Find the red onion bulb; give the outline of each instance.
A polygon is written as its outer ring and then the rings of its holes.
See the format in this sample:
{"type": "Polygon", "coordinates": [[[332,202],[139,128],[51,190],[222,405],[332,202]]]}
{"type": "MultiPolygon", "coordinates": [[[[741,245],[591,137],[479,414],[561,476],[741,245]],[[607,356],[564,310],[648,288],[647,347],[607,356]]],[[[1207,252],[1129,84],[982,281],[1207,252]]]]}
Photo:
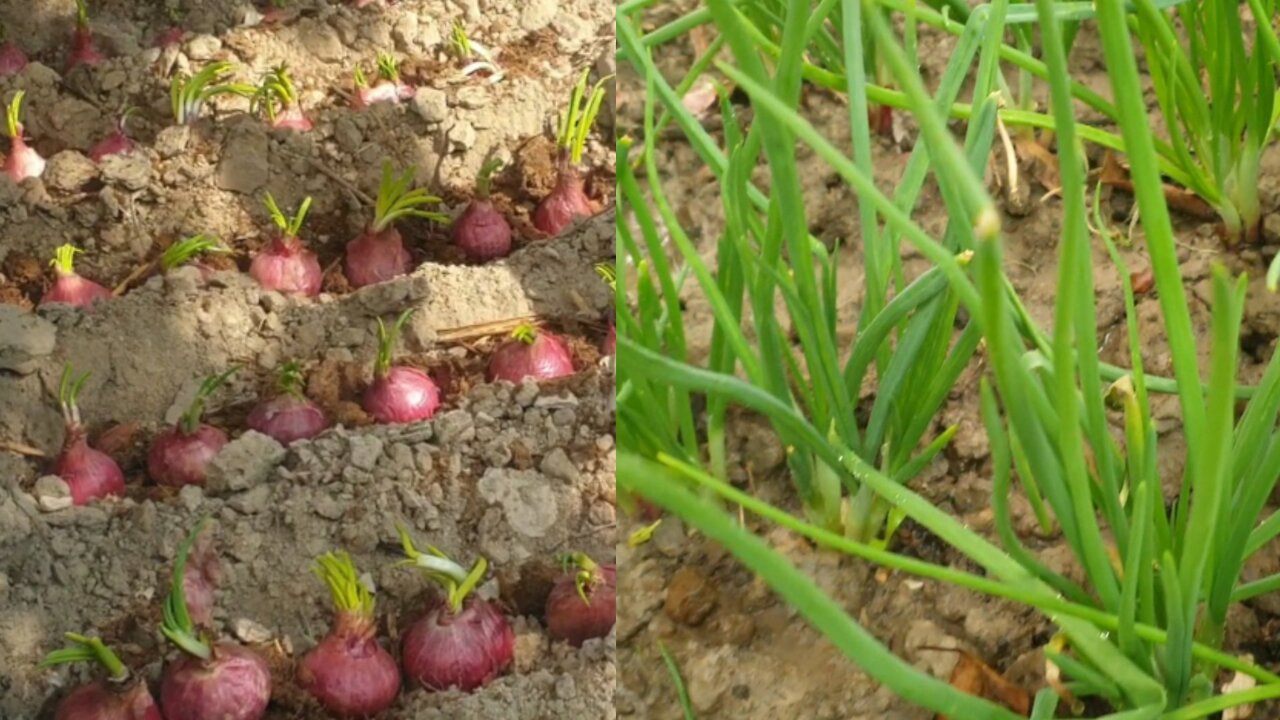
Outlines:
{"type": "Polygon", "coordinates": [[[164,720],[145,683],[131,678],[128,668],[119,660],[118,656],[98,638],[71,633],[66,633],[70,646],[50,653],[40,664],[42,668],[84,661],[94,661],[109,672],[110,682],[96,681],[75,688],[59,703],[53,720],[164,720]]]}
{"type": "Polygon", "coordinates": [[[314,254],[305,248],[298,238],[276,237],[256,255],[250,266],[250,275],[265,288],[285,293],[299,294],[309,297],[318,295],[322,284],[323,274],[318,260],[314,254]]]}
{"type": "Polygon", "coordinates": [[[177,426],[165,430],[154,439],[149,449],[147,459],[148,475],[159,484],[172,487],[180,487],[184,485],[204,485],[207,466],[229,440],[222,430],[206,424],[201,424],[190,434],[177,426]]]}
{"type": "Polygon", "coordinates": [[[160,700],[166,720],[260,720],[265,713],[271,694],[271,680],[268,665],[256,652],[236,644],[222,643],[213,646],[207,660],[185,654],[165,667],[161,684],[160,700]]]}
{"type": "Polygon", "coordinates": [[[106,57],[97,47],[91,31],[82,16],[81,24],[77,26],[74,34],[72,52],[67,59],[66,73],[81,65],[90,66],[95,66],[105,62],[106,57]]]}
{"type": "Polygon", "coordinates": [[[26,91],[18,90],[6,110],[6,123],[4,129],[10,140],[10,151],[4,166],[4,173],[16,184],[33,177],[39,177],[45,169],[46,162],[35,149],[27,145],[23,135],[24,129],[20,121],[22,103],[26,91]]]}
{"type": "Polygon", "coordinates": [[[11,41],[0,45],[0,78],[21,73],[28,64],[28,59],[24,51],[11,41]]]}
{"type": "Polygon", "coordinates": [[[501,674],[512,662],[514,655],[514,633],[505,617],[491,602],[471,598],[459,613],[452,612],[447,604],[441,603],[412,625],[405,634],[402,650],[405,674],[429,690],[457,689],[470,692],[486,684],[501,674]]]}
{"type": "Polygon", "coordinates": [[[402,82],[398,70],[397,61],[390,54],[380,53],[377,59],[377,82],[370,86],[361,67],[357,65],[354,75],[354,89],[351,102],[353,109],[362,109],[374,104],[385,102],[397,104],[405,100],[413,98],[416,93],[415,88],[402,82]]]}
{"type": "Polygon", "coordinates": [[[580,647],[588,639],[606,637],[616,623],[616,566],[611,564],[597,566],[586,557],[579,555],[578,566],[584,569],[573,575],[568,575],[557,582],[548,597],[546,611],[548,633],[553,640],[563,640],[575,647],[580,647]]]}
{"type": "Polygon", "coordinates": [[[534,212],[532,222],[537,229],[551,236],[557,235],[570,226],[576,219],[590,217],[593,213],[590,202],[585,192],[584,180],[576,169],[569,167],[561,170],[557,183],[552,192],[539,203],[534,212]]]}
{"type": "Polygon", "coordinates": [[[247,421],[248,427],[271,437],[283,445],[288,445],[298,440],[313,437],[333,425],[324,410],[307,398],[287,394],[283,394],[261,402],[249,414],[247,421]]]}
{"type": "Polygon", "coordinates": [[[110,290],[97,283],[82,277],[74,271],[74,255],[82,251],[69,244],[58,247],[55,253],[55,257],[51,264],[54,268],[55,281],[52,287],[41,297],[40,306],[56,303],[65,304],[86,309],[97,302],[111,299],[113,296],[110,290]]]}
{"type": "Polygon", "coordinates": [[[367,231],[347,244],[344,269],[346,277],[353,287],[359,288],[388,280],[406,274],[412,268],[412,258],[405,248],[400,233],[392,226],[380,232],[367,231]]]}
{"type": "Polygon", "coordinates": [[[549,332],[535,332],[531,326],[522,326],[513,333],[513,339],[500,346],[491,357],[487,375],[490,381],[504,380],[518,385],[526,379],[545,380],[572,375],[575,371],[568,347],[562,339],[549,332]]]}
{"type": "Polygon", "coordinates": [[[77,687],[59,704],[53,720],[164,720],[145,683],[132,684],[122,691],[101,680],[77,687]]]}
{"type": "Polygon", "coordinates": [[[454,222],[452,230],[454,242],[472,262],[483,262],[508,255],[512,246],[512,230],[507,220],[489,200],[491,177],[502,165],[501,160],[491,159],[481,167],[477,181],[476,195],[464,211],[454,222]]]}
{"type": "Polygon", "coordinates": [[[445,690],[454,687],[468,693],[490,682],[509,667],[514,658],[514,633],[506,618],[494,604],[470,595],[486,574],[487,562],[480,557],[469,572],[434,548],[427,554],[415,548],[406,528],[400,526],[399,533],[406,556],[445,591],[446,596],[409,627],[402,640],[402,660],[406,676],[429,690],[445,690]]]}
{"type": "Polygon", "coordinates": [[[131,107],[123,113],[117,122],[116,130],[90,149],[88,156],[93,162],[97,163],[107,156],[115,154],[128,154],[134,150],[134,143],[127,133],[126,126],[127,118],[137,109],[131,107]]]}
{"type": "Polygon", "coordinates": [[[319,559],[317,573],[329,585],[337,609],[336,622],[330,633],[301,660],[298,671],[299,684],[316,698],[329,711],[343,717],[369,717],[383,711],[394,702],[401,685],[400,671],[394,659],[377,641],[373,597],[359,580],[354,566],[346,553],[327,553],[319,559]]]}
{"type": "Polygon", "coordinates": [[[379,317],[378,322],[378,352],[375,363],[373,381],[363,394],[362,407],[380,423],[387,424],[409,423],[428,419],[433,416],[440,405],[440,391],[435,382],[424,372],[415,368],[391,365],[392,350],[402,328],[412,314],[412,308],[401,314],[394,325],[389,330],[379,317]]]}
{"type": "Polygon", "coordinates": [[[53,472],[68,485],[74,505],[83,505],[98,499],[111,496],[123,496],[125,489],[123,474],[116,462],[107,454],[89,447],[84,429],[78,426],[68,428],[67,440],[53,467],[53,472]]]}
{"type": "Polygon", "coordinates": [[[228,441],[226,434],[217,428],[200,422],[207,398],[238,369],[233,367],[220,375],[210,377],[205,379],[191,403],[175,425],[159,434],[152,442],[147,457],[148,474],[159,484],[172,487],[187,485],[203,486],[208,465],[228,441]]]}
{"type": "Polygon", "coordinates": [[[441,404],[439,386],[424,372],[416,368],[400,366],[389,367],[385,375],[375,378],[362,396],[362,407],[380,424],[399,424],[417,422],[431,418],[441,404]]]}
{"type": "Polygon", "coordinates": [[[616,355],[616,326],[611,323],[606,337],[602,344],[602,352],[606,355],[611,356],[616,355]]]}

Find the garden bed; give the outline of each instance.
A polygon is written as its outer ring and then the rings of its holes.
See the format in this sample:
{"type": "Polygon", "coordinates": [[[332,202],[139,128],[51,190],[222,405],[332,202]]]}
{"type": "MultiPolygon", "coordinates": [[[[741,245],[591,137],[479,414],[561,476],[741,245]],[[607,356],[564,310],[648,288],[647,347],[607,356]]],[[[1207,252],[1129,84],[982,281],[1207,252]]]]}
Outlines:
{"type": "Polygon", "coordinates": [[[151,43],[169,24],[162,3],[93,2],[93,29],[109,60],[61,75],[74,15],[72,2],[41,0],[0,18],[34,61],[21,75],[0,79],[0,99],[24,89],[26,134],[49,163],[43,178],[16,185],[0,176],[0,608],[0,718],[50,718],[55,702],[84,672],[36,668],[68,631],[100,633],[138,673],[154,681],[168,650],[157,628],[176,546],[201,516],[210,516],[224,572],[214,619],[218,633],[251,644],[271,661],[275,690],[268,718],[318,717],[321,712],[293,682],[294,662],[327,632],[330,615],[326,586],[311,572],[317,555],[345,549],[377,589],[379,634],[396,653],[401,634],[434,595],[428,580],[401,566],[396,522],[466,564],[483,555],[494,569],[479,593],[501,601],[517,632],[514,668],[474,694],[406,689],[385,718],[613,717],[615,673],[612,636],[577,649],[548,639],[542,611],[560,553],[578,550],[609,561],[614,546],[613,376],[601,351],[612,295],[594,269],[613,255],[611,142],[593,139],[587,146],[587,191],[600,213],[551,239],[531,227],[532,208],[554,183],[554,125],[581,70],[612,72],[612,7],[597,2],[475,3],[404,1],[356,10],[338,2],[297,2],[277,24],[257,26],[248,0],[182,3],[183,44],[159,51],[151,43]],[[353,291],[341,273],[342,249],[371,220],[381,164],[416,168],[416,184],[444,198],[440,210],[453,215],[470,200],[479,168],[491,156],[506,161],[494,184],[495,202],[516,228],[513,255],[482,266],[464,262],[444,228],[420,219],[400,224],[417,269],[394,280],[353,291]],[[241,98],[221,98],[190,128],[170,127],[168,71],[199,67],[214,59],[232,60],[246,81],[287,60],[315,129],[306,133],[269,130],[241,98]],[[159,488],[145,477],[144,447],[188,405],[202,378],[235,365],[241,369],[211,402],[207,419],[232,435],[206,487],[159,488]],[[69,508],[64,487],[46,477],[65,433],[54,395],[63,366],[91,372],[79,404],[93,440],[107,436],[127,479],[125,498],[69,508]],[[377,321],[415,309],[396,350],[396,361],[424,369],[441,385],[443,405],[434,420],[402,426],[376,426],[358,404],[377,350],[377,321]],[[301,234],[327,271],[320,297],[309,301],[262,289],[243,271],[272,228],[261,199],[269,191],[289,213],[308,195],[315,203],[301,234]],[[306,393],[339,422],[337,427],[286,448],[244,426],[255,399],[272,391],[274,370],[291,359],[303,364],[306,393]],[[490,352],[521,322],[535,322],[567,338],[577,374],[538,385],[486,382],[490,352]],[[81,248],[76,271],[109,287],[123,286],[121,296],[84,311],[60,306],[32,309],[50,284],[46,264],[57,246],[70,242],[81,248]],[[411,103],[350,110],[345,97],[355,62],[369,70],[378,51],[394,52],[419,93],[411,103]],[[215,235],[236,252],[206,281],[195,268],[131,277],[173,240],[199,233],[215,235]],[[504,78],[464,77],[446,49],[454,19],[497,54],[504,78]],[[129,125],[139,150],[95,166],[82,153],[108,133],[124,105],[139,106],[129,125]]]}
{"type": "MultiPolygon", "coordinates": [[[[873,681],[723,548],[692,533],[675,517],[666,516],[648,543],[619,551],[621,564],[619,713],[626,718],[677,717],[682,706],[659,647],[666,647],[679,667],[699,719],[801,717],[825,720],[926,720],[934,714],[907,704],[873,681]]],[[[787,558],[892,651],[935,677],[948,681],[964,649],[990,664],[1012,682],[1033,691],[1045,687],[1045,647],[1056,628],[1029,608],[816,549],[811,542],[745,512],[744,524],[787,558]]],[[[1214,224],[1193,216],[1176,216],[1179,250],[1203,366],[1208,362],[1210,263],[1221,260],[1232,273],[1250,275],[1238,383],[1257,383],[1280,335],[1280,301],[1264,287],[1263,276],[1280,243],[1275,217],[1280,207],[1280,154],[1273,148],[1262,158],[1264,233],[1261,244],[1225,250],[1214,224]]],[[[954,425],[959,428],[948,446],[910,487],[966,526],[994,539],[990,451],[979,411],[979,378],[988,370],[980,354],[955,384],[928,437],[954,425]]],[[[1030,314],[1042,327],[1050,328],[1057,291],[1061,205],[1037,179],[1037,167],[1022,157],[1024,203],[1002,197],[1005,158],[997,140],[986,179],[1001,200],[1005,267],[1030,314]]],[[[831,247],[839,241],[841,343],[849,343],[862,308],[863,265],[856,194],[833,169],[806,146],[796,145],[809,232],[831,247]]],[[[720,185],[679,131],[667,129],[657,153],[664,190],[685,229],[709,259],[724,229],[720,185]]],[[[805,516],[786,466],[784,450],[768,422],[743,411],[730,422],[728,469],[733,484],[797,517],[805,516]]],[[[1099,242],[1093,254],[1101,361],[1129,365],[1121,278],[1099,242]]],[[[1280,603],[1268,594],[1233,608],[1225,646],[1230,654],[1249,654],[1265,668],[1278,660],[1271,639],[1280,623],[1280,603]]],[[[806,83],[799,111],[844,154],[851,146],[847,98],[806,83]]],[[[1082,575],[1061,535],[1041,536],[1026,498],[1016,490],[1010,508],[1019,535],[1047,566],[1074,579],[1082,575]]],[[[876,184],[890,194],[903,174],[918,131],[912,118],[896,111],[894,137],[878,137],[872,147],[876,184]]],[[[1182,467],[1167,466],[1185,447],[1175,396],[1153,396],[1154,417],[1161,444],[1167,499],[1174,496],[1182,467]]],[[[893,549],[910,556],[975,572],[974,564],[909,519],[895,534],[893,549]]],[[[1151,373],[1171,375],[1170,356],[1159,318],[1158,297],[1148,288],[1136,298],[1142,346],[1151,373]]],[[[714,317],[695,281],[686,282],[684,321],[691,364],[706,363],[714,317]]],[[[1106,96],[1110,91],[1098,39],[1086,23],[1071,55],[1072,77],[1106,96]]],[[[713,35],[668,41],[654,54],[658,67],[674,87],[713,35]]],[[[919,36],[924,79],[934,88],[955,45],[955,37],[922,25],[919,36]]],[[[640,138],[645,97],[629,64],[621,70],[620,126],[640,138]]],[[[941,237],[949,217],[938,187],[929,180],[911,217],[934,237],[941,237]]],[[[1133,197],[1119,190],[1104,193],[1104,215],[1123,231],[1133,209],[1133,197]]],[[[1245,581],[1276,572],[1280,553],[1268,546],[1249,562],[1245,581]]],[[[1151,263],[1141,242],[1121,250],[1135,277],[1150,270],[1151,263]]],[[[645,12],[645,29],[651,31],[691,10],[692,5],[645,12]]],[[[930,266],[904,244],[904,267],[912,278],[930,266]]],[[[745,128],[755,112],[740,91],[732,99],[745,128]]],[[[709,105],[703,126],[719,140],[722,135],[717,109],[709,105]]],[[[1275,702],[1255,706],[1253,718],[1280,718],[1275,702]]],[[[650,523],[647,517],[624,520],[623,536],[650,523]]],[[[1102,119],[1080,104],[1079,121],[1100,125],[1102,119]]],[[[875,387],[866,384],[860,411],[869,409],[875,387]]],[[[1101,149],[1087,146],[1093,168],[1103,163],[1101,149]]],[[[1162,126],[1152,95],[1152,125],[1162,126]]],[[[965,126],[957,121],[951,127],[959,138],[965,126]]]]}

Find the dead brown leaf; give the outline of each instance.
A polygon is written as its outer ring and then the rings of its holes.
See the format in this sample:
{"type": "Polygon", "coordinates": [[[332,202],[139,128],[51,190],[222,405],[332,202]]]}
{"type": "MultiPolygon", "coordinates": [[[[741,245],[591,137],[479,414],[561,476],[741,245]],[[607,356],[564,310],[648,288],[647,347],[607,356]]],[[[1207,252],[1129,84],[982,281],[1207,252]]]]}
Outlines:
{"type": "Polygon", "coordinates": [[[1150,291],[1154,285],[1154,276],[1153,269],[1149,267],[1146,269],[1130,273],[1130,281],[1134,295],[1141,295],[1150,291]]]}
{"type": "Polygon", "coordinates": [[[1053,193],[1061,190],[1061,180],[1058,159],[1055,154],[1029,134],[1019,133],[1014,142],[1017,153],[1022,159],[1028,162],[1028,168],[1032,177],[1048,192],[1053,193]]]}
{"type": "MultiPolygon", "coordinates": [[[[951,686],[968,694],[996,702],[1023,716],[1029,715],[1032,702],[1032,694],[1026,690],[1015,685],[976,656],[962,649],[936,648],[921,648],[938,651],[949,651],[957,653],[961,656],[948,682],[951,686]]],[[[939,714],[935,720],[951,720],[946,716],[939,714]]]]}
{"type": "MultiPolygon", "coordinates": [[[[1170,208],[1202,220],[1212,220],[1218,218],[1217,212],[1205,201],[1190,191],[1170,184],[1163,184],[1163,190],[1167,204],[1170,208]]],[[[1113,187],[1132,194],[1134,187],[1128,169],[1123,166],[1113,153],[1106,152],[1098,180],[1108,187],[1113,187]]]]}
{"type": "Polygon", "coordinates": [[[96,445],[99,450],[109,455],[113,455],[127,449],[133,445],[140,426],[138,422],[128,422],[114,425],[99,435],[96,445]]]}

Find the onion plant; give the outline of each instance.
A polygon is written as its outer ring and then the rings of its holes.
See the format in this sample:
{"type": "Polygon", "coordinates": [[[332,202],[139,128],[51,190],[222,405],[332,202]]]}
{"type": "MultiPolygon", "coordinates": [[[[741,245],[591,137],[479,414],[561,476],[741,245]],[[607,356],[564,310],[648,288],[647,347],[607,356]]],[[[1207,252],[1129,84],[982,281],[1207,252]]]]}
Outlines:
{"type": "Polygon", "coordinates": [[[1227,242],[1258,239],[1261,219],[1258,186],[1261,153],[1274,139],[1280,111],[1276,98],[1280,44],[1271,20],[1280,8],[1276,0],[1248,0],[1247,5],[1256,19],[1251,33],[1246,31],[1239,4],[1197,0],[1180,4],[1175,11],[1161,11],[1152,0],[1136,0],[1131,25],[1148,59],[1147,66],[1170,137],[1177,164],[1188,176],[1187,187],[1213,206],[1224,222],[1227,242]]]}
{"type": "MultiPolygon", "coordinates": [[[[1095,10],[1124,150],[1129,160],[1175,377],[1155,378],[1144,370],[1132,289],[1122,259],[1103,233],[1122,281],[1128,314],[1129,369],[1100,363],[1084,167],[1063,161],[1059,282],[1051,333],[1034,326],[1003,270],[1000,217],[980,178],[994,124],[993,92],[1006,17],[1016,14],[1005,0],[975,9],[933,97],[885,18],[857,0],[794,4],[780,18],[773,52],[734,0],[707,0],[697,24],[713,22],[733,56],[715,67],[750,97],[755,119],[745,132],[722,97],[723,139],[708,134],[653,65],[647,44],[634,19],[619,9],[620,51],[646,83],[645,138],[651,137],[658,102],[718,180],[726,212],[713,271],[700,257],[662,192],[651,141],[641,152],[644,180],[618,163],[624,212],[619,221],[619,486],[673,512],[733,553],[867,673],[908,701],[956,718],[1014,718],[1015,714],[928,677],[889,650],[787,560],[717,505],[726,502],[835,551],[1035,608],[1061,631],[1043,650],[1062,675],[1069,697],[1047,689],[1037,695],[1032,717],[1053,718],[1059,701],[1098,698],[1112,709],[1106,718],[1199,718],[1280,695],[1280,676],[1221,651],[1227,614],[1234,603],[1280,588],[1280,575],[1243,582],[1244,561],[1280,534],[1280,513],[1264,514],[1265,503],[1280,476],[1280,356],[1273,356],[1260,385],[1242,394],[1235,379],[1246,283],[1215,267],[1208,372],[1203,377],[1163,186],[1169,161],[1150,127],[1134,55],[1132,17],[1122,0],[1097,0],[1095,10]],[[979,408],[991,445],[996,540],[980,535],[915,493],[879,447],[866,445],[871,423],[836,414],[857,403],[858,393],[832,365],[843,359],[832,343],[831,254],[807,234],[793,150],[802,142],[844,179],[858,197],[868,294],[849,359],[869,355],[882,398],[897,358],[934,308],[961,305],[974,323],[935,336],[949,350],[931,377],[945,378],[970,332],[986,347],[979,408]],[[725,482],[723,427],[730,404],[766,416],[786,445],[805,518],[774,507],[725,482]],[[868,31],[879,55],[920,127],[920,139],[894,198],[873,182],[865,108],[871,95],[860,41],[868,31]],[[856,501],[863,493],[926,528],[971,561],[978,573],[933,564],[887,550],[882,537],[829,523],[822,473],[832,473],[856,501]],[[797,111],[811,29],[823,27],[822,12],[840,16],[840,46],[853,130],[852,154],[837,148],[797,111]],[[1015,532],[1008,510],[1014,472],[1043,524],[1059,533],[1084,573],[1069,579],[1046,566],[1015,532]],[[913,220],[916,173],[933,172],[951,220],[944,237],[934,239],[913,220]],[[1161,462],[1174,449],[1158,443],[1150,405],[1152,392],[1174,392],[1180,405],[1186,440],[1185,456],[1161,462]],[[698,293],[717,318],[707,359],[688,355],[679,300],[698,293]],[[958,146],[945,123],[977,54],[971,118],[965,146],[958,146]],[[895,275],[898,248],[898,237],[935,265],[910,284],[895,275]],[[1219,669],[1251,676],[1256,687],[1215,695],[1219,669]],[[754,186],[752,171],[764,162],[771,196],[754,186]],[[867,333],[883,321],[893,328],[878,343],[867,333]],[[694,413],[690,398],[706,395],[706,417],[694,413]],[[1180,459],[1183,471],[1176,479],[1157,474],[1180,459]],[[785,338],[784,319],[798,336],[797,349],[785,338]],[[885,364],[883,347],[890,341],[899,351],[885,364]],[[1177,493],[1168,505],[1161,490],[1171,485],[1177,493]]],[[[1034,11],[1059,147],[1074,147],[1089,131],[1075,123],[1066,56],[1074,4],[1036,0],[1034,11]]],[[[923,386],[910,383],[919,409],[923,386]]]]}
{"type": "MultiPolygon", "coordinates": [[[[705,134],[698,143],[721,179],[726,223],[713,270],[703,261],[677,221],[661,187],[652,144],[644,144],[641,158],[651,202],[631,168],[631,141],[620,141],[619,288],[634,287],[633,314],[620,313],[620,333],[652,350],[689,361],[679,301],[687,277],[695,276],[717,319],[706,367],[726,376],[738,372],[805,415],[828,436],[904,485],[916,476],[950,440],[954,427],[930,437],[935,415],[978,344],[978,326],[958,320],[959,299],[937,269],[907,283],[897,254],[898,233],[879,231],[880,215],[868,206],[860,208],[863,251],[867,258],[867,290],[852,343],[844,347],[839,339],[835,253],[807,234],[794,161],[779,142],[768,146],[758,124],[743,131],[723,93],[720,100],[726,128],[723,152],[705,134]],[[782,165],[774,188],[787,190],[766,201],[748,180],[761,152],[782,165]],[[864,379],[877,377],[879,389],[869,407],[859,408],[864,379]],[[661,240],[660,220],[676,245],[677,268],[661,240]],[[773,312],[780,298],[787,317],[773,312]]],[[[728,405],[721,397],[708,397],[705,433],[694,415],[690,393],[631,373],[624,353],[619,359],[619,443],[653,456],[660,451],[693,463],[704,457],[713,476],[727,478],[726,437],[728,405]]],[[[818,456],[784,426],[775,426],[787,450],[788,465],[809,516],[822,526],[862,540],[885,543],[902,516],[840,466],[818,456]]],[[[928,151],[922,145],[900,186],[891,211],[901,214],[915,206],[928,168],[928,151]]],[[[980,169],[989,151],[995,105],[987,102],[985,114],[971,125],[967,144],[970,165],[980,169]]],[[[855,130],[855,152],[870,173],[870,127],[864,98],[850,108],[855,130]]],[[[943,106],[953,100],[980,38],[974,32],[947,71],[952,89],[943,106]]],[[[963,228],[968,221],[961,215],[945,235],[945,251],[964,261],[968,254],[963,228]]],[[[652,69],[629,20],[623,20],[624,45],[652,69]]],[[[659,92],[651,73],[644,136],[656,133],[654,99],[659,92]]],[[[724,34],[739,56],[752,56],[749,34],[724,34]]],[[[784,42],[802,48],[811,33],[802,23],[784,42]]],[[[863,65],[863,50],[849,42],[845,50],[851,64],[863,65]]],[[[676,121],[688,130],[698,126],[685,115],[676,121]]],[[[990,88],[992,63],[982,86],[990,88]]],[[[790,88],[798,97],[799,74],[790,88]]],[[[944,182],[944,194],[960,190],[944,182]]]]}

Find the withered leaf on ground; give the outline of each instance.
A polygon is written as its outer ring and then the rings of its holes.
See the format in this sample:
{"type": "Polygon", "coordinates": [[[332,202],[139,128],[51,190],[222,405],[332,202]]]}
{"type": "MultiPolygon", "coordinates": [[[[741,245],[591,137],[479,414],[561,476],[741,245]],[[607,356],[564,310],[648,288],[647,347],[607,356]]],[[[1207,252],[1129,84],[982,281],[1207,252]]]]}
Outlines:
{"type": "Polygon", "coordinates": [[[1027,133],[1017,133],[1014,143],[1018,156],[1028,163],[1028,170],[1033,178],[1050,193],[1058,192],[1061,188],[1060,170],[1057,156],[1037,140],[1034,135],[1027,133]]]}
{"type": "MultiPolygon", "coordinates": [[[[948,682],[951,686],[965,693],[1000,703],[1014,712],[1024,716],[1029,715],[1032,702],[1032,693],[1012,683],[976,656],[962,649],[936,648],[926,648],[937,651],[949,651],[957,653],[961,656],[948,682]]],[[[935,720],[961,720],[938,714],[935,720]]]]}
{"type": "MultiPolygon", "coordinates": [[[[1168,206],[1173,209],[1199,219],[1208,220],[1218,219],[1217,212],[1205,201],[1189,190],[1165,183],[1162,187],[1168,206]]],[[[1112,153],[1106,152],[1098,180],[1107,187],[1114,187],[1132,194],[1134,187],[1129,172],[1112,153]]]]}

